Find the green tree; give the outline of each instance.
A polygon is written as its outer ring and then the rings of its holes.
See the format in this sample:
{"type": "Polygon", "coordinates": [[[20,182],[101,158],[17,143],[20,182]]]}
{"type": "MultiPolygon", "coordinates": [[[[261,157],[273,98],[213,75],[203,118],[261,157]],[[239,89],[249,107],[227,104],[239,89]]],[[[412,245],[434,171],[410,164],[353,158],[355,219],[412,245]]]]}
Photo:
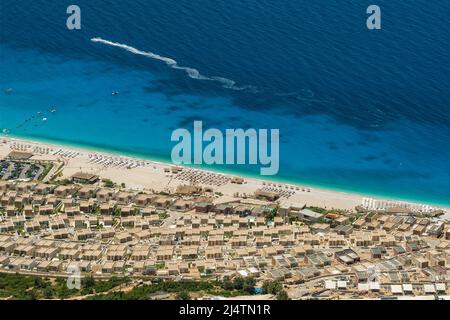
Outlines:
{"type": "Polygon", "coordinates": [[[104,179],[103,182],[105,187],[109,188],[113,188],[115,185],[112,181],[108,179],[104,179]]]}
{"type": "Polygon", "coordinates": [[[254,288],[256,285],[256,280],[254,278],[250,277],[249,277],[244,280],[243,289],[244,290],[249,293],[253,293],[254,289],[254,288]]]}
{"type": "Polygon", "coordinates": [[[37,300],[38,296],[37,294],[37,290],[33,289],[29,292],[28,296],[29,300],[37,300]]]}
{"type": "Polygon", "coordinates": [[[269,211],[270,212],[265,213],[265,216],[266,222],[273,221],[277,213],[278,209],[279,208],[274,208],[269,211]]]}
{"type": "Polygon", "coordinates": [[[268,281],[264,281],[262,288],[265,293],[274,294],[276,294],[282,290],[282,288],[283,288],[281,283],[277,281],[273,281],[267,280],[268,281]]]}
{"type": "Polygon", "coordinates": [[[181,292],[177,293],[176,298],[178,300],[191,300],[191,298],[188,292],[186,291],[179,291],[181,292]]]}
{"type": "Polygon", "coordinates": [[[41,278],[39,277],[34,277],[34,286],[38,288],[40,288],[44,286],[44,284],[41,278]]]}
{"type": "Polygon", "coordinates": [[[95,279],[91,276],[86,276],[88,277],[84,278],[83,282],[83,286],[86,288],[91,288],[95,286],[95,279]]]}
{"type": "Polygon", "coordinates": [[[49,299],[53,298],[53,291],[51,287],[46,287],[44,290],[44,298],[49,299]]]}
{"type": "Polygon", "coordinates": [[[229,276],[225,276],[223,279],[222,284],[222,288],[225,290],[230,290],[230,291],[234,289],[234,287],[233,283],[230,278],[229,276]]]}
{"type": "Polygon", "coordinates": [[[286,291],[285,290],[281,290],[281,292],[280,290],[276,296],[276,299],[279,300],[289,300],[289,297],[286,291]]]}
{"type": "Polygon", "coordinates": [[[234,289],[238,290],[242,290],[244,285],[244,280],[243,278],[239,276],[240,277],[236,277],[233,279],[233,283],[234,289]]]}

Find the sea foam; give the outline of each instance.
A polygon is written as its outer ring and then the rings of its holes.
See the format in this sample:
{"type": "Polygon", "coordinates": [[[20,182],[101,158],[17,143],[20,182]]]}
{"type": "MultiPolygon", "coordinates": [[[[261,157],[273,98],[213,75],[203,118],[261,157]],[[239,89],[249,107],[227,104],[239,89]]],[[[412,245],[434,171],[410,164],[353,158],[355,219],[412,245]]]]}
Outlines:
{"type": "Polygon", "coordinates": [[[255,88],[252,86],[237,86],[235,81],[227,78],[215,76],[206,76],[201,74],[197,69],[189,67],[180,66],[177,61],[171,58],[162,56],[158,54],[152,52],[139,50],[139,49],[123,44],[103,39],[99,37],[95,37],[90,40],[93,42],[100,43],[124,49],[134,54],[141,55],[153,59],[161,61],[171,68],[185,71],[187,75],[191,78],[199,80],[214,81],[219,82],[223,87],[234,90],[247,90],[251,92],[256,92],[255,88]]]}

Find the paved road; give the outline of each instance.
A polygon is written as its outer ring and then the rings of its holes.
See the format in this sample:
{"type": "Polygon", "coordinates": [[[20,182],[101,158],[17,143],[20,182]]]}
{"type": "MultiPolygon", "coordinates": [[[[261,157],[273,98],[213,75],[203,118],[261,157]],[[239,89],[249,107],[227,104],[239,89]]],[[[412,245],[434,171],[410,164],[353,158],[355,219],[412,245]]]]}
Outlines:
{"type": "MultiPolygon", "coordinates": [[[[289,290],[290,295],[294,298],[298,298],[302,297],[305,292],[308,296],[315,292],[310,290],[314,289],[321,281],[323,281],[329,279],[333,279],[341,277],[348,277],[355,276],[355,273],[351,272],[349,273],[344,273],[333,275],[323,275],[306,280],[305,282],[300,284],[294,285],[289,285],[287,286],[289,290]]],[[[323,288],[317,288],[317,291],[325,290],[323,288]]]]}
{"type": "Polygon", "coordinates": [[[44,171],[45,169],[45,167],[41,165],[37,164],[36,166],[38,167],[38,170],[36,174],[33,179],[34,180],[38,180],[44,171]]]}
{"type": "Polygon", "coordinates": [[[67,165],[66,161],[64,161],[58,160],[58,161],[53,163],[53,166],[46,176],[47,177],[44,177],[42,181],[45,182],[50,181],[56,173],[58,173],[62,167],[63,168],[66,164],[67,165]]]}
{"type": "Polygon", "coordinates": [[[6,172],[2,178],[2,180],[8,180],[14,168],[14,164],[11,163],[8,168],[6,172]]]}
{"type": "MultiPolygon", "coordinates": [[[[161,280],[159,279],[169,280],[174,278],[171,276],[164,276],[133,274],[119,274],[121,273],[104,274],[88,273],[81,273],[81,277],[87,276],[91,276],[96,279],[103,280],[107,280],[114,276],[118,277],[125,276],[129,277],[130,279],[147,280],[155,280],[153,279],[161,280]]],[[[14,274],[18,274],[30,276],[37,276],[51,278],[67,278],[72,274],[65,272],[42,272],[31,270],[25,270],[21,269],[15,270],[10,269],[0,268],[0,273],[14,274]]]]}

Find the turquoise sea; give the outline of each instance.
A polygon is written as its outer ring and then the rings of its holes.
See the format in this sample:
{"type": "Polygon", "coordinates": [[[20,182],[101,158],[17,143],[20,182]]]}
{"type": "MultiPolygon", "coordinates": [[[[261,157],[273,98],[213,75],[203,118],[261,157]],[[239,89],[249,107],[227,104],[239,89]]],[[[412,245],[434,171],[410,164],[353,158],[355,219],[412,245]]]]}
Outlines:
{"type": "MultiPolygon", "coordinates": [[[[376,1],[382,9],[382,30],[370,31],[365,27],[367,1],[304,0],[254,1],[221,0],[175,1],[77,1],[82,13],[82,29],[76,31],[65,28],[67,1],[22,1],[2,0],[0,4],[0,129],[13,136],[86,147],[170,162],[171,132],[178,127],[192,130],[194,120],[202,120],[204,128],[280,128],[280,170],[278,175],[264,178],[333,189],[450,206],[450,52],[448,19],[450,7],[449,1],[376,1]],[[106,41],[92,42],[96,36],[106,41]]],[[[206,166],[205,168],[259,177],[259,166],[206,166]]]]}

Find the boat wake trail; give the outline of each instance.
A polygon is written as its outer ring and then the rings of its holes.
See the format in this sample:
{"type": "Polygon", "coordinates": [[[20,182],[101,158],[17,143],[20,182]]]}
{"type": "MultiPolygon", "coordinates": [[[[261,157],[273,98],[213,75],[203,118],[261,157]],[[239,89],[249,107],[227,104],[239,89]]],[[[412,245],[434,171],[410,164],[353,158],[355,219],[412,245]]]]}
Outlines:
{"type": "Polygon", "coordinates": [[[166,57],[150,52],[142,51],[133,47],[123,44],[103,39],[98,37],[95,37],[90,40],[93,42],[100,43],[124,49],[134,54],[141,55],[153,59],[161,61],[171,68],[185,71],[188,76],[193,79],[209,81],[214,81],[220,83],[223,87],[234,90],[245,90],[251,92],[255,92],[257,91],[255,87],[249,85],[247,86],[237,86],[235,81],[226,78],[214,76],[208,76],[202,75],[196,68],[185,67],[178,65],[177,61],[173,59],[166,57]]]}

